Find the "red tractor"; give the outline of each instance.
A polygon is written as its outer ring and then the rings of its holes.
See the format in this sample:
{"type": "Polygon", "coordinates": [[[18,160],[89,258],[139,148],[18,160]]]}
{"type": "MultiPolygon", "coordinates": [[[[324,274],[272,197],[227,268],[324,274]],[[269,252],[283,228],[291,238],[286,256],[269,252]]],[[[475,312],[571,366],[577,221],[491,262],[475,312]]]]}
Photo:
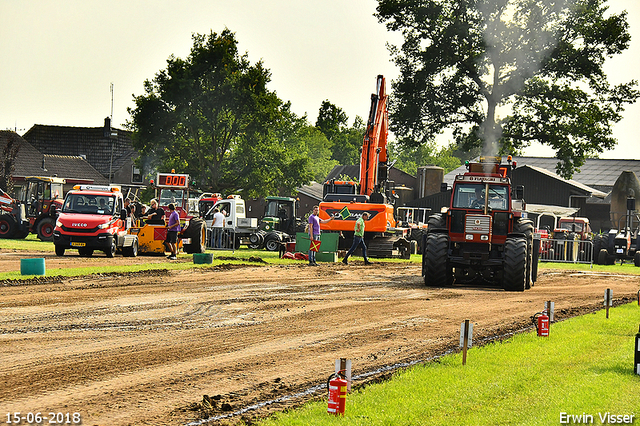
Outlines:
{"type": "Polygon", "coordinates": [[[20,200],[9,198],[3,191],[0,204],[1,211],[0,218],[0,238],[24,239],[29,233],[37,234],[39,239],[43,241],[53,241],[53,232],[55,225],[57,212],[62,208],[64,179],[52,177],[26,177],[25,180],[27,184],[20,200]]]}
{"type": "Polygon", "coordinates": [[[463,283],[478,282],[496,284],[508,291],[523,291],[531,287],[536,280],[539,245],[539,240],[534,242],[534,225],[524,214],[523,187],[519,187],[512,191],[511,172],[516,165],[509,157],[508,164],[501,164],[501,157],[481,157],[479,163],[467,163],[468,172],[455,177],[450,204],[444,213],[434,214],[429,218],[427,233],[423,236],[422,273],[426,286],[450,286],[454,281],[463,283]]]}

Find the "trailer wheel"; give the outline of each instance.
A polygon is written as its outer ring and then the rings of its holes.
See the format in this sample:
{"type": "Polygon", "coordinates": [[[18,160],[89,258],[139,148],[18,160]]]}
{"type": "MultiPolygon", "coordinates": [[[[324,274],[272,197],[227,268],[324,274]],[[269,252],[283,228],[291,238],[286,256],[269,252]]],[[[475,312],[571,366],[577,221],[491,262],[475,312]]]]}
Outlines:
{"type": "Polygon", "coordinates": [[[525,238],[507,238],[504,248],[503,277],[503,288],[508,291],[524,291],[526,287],[526,276],[527,270],[526,266],[527,258],[527,243],[525,238]]]}
{"type": "Polygon", "coordinates": [[[14,219],[8,215],[4,214],[0,216],[0,238],[12,238],[16,228],[16,223],[14,219]]]}
{"type": "Polygon", "coordinates": [[[440,287],[453,284],[453,275],[451,269],[448,265],[448,235],[432,233],[427,235],[425,246],[423,250],[424,280],[426,286],[436,286],[440,287]]]}
{"type": "Polygon", "coordinates": [[[37,233],[38,237],[41,241],[45,241],[49,242],[53,241],[53,232],[55,228],[55,219],[48,217],[41,219],[37,226],[37,233]]]}
{"type": "Polygon", "coordinates": [[[123,256],[128,257],[137,257],[138,253],[138,241],[139,240],[135,239],[132,244],[131,246],[122,248],[122,252],[123,256]]]}
{"type": "Polygon", "coordinates": [[[65,250],[67,249],[63,246],[57,245],[55,247],[55,252],[57,256],[64,256],[65,250]]]}

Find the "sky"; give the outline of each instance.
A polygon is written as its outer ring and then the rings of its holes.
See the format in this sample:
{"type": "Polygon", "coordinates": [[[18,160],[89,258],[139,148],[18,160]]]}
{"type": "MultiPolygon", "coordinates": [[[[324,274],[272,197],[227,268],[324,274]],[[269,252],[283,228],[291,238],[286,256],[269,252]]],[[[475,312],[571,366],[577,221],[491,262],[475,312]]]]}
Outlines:
{"type": "MultiPolygon", "coordinates": [[[[133,107],[133,96],[143,94],[143,82],[166,68],[166,60],[172,55],[186,59],[192,46],[192,34],[218,33],[227,28],[236,34],[240,52],[247,53],[252,63],[262,60],[273,76],[268,89],[275,91],[282,100],[291,102],[292,110],[300,116],[306,114],[310,123],[314,124],[322,101],[327,100],[346,111],[350,126],[357,115],[366,118],[378,73],[386,77],[388,86],[399,74],[385,45],[402,43],[400,34],[390,32],[374,17],[377,0],[191,0],[187,1],[153,0],[113,0],[105,2],[82,0],[0,0],[0,58],[0,130],[10,129],[22,135],[35,124],[87,127],[101,127],[105,117],[113,115],[113,125],[122,129],[129,116],[126,108],[133,107]]],[[[611,12],[627,10],[632,38],[628,51],[604,65],[611,84],[640,79],[640,3],[636,0],[608,0],[611,12]]],[[[640,158],[637,139],[637,119],[640,115],[640,102],[626,109],[623,120],[614,126],[614,135],[619,141],[617,148],[602,154],[601,158],[640,158]]],[[[545,147],[535,146],[526,150],[526,155],[553,156],[553,152],[545,147]]]]}

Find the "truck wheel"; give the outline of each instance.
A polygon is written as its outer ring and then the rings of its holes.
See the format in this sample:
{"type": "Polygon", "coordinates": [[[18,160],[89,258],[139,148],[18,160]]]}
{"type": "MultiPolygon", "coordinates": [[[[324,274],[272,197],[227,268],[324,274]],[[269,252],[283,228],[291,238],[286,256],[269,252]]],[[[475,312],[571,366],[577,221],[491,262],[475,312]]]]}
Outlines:
{"type": "Polygon", "coordinates": [[[426,286],[436,286],[440,287],[452,284],[453,280],[452,272],[448,265],[448,235],[432,233],[427,235],[425,246],[423,250],[424,280],[426,286]]]}
{"type": "Polygon", "coordinates": [[[112,239],[110,248],[107,250],[105,250],[106,257],[109,258],[113,258],[117,250],[116,243],[116,239],[115,235],[113,239],[112,239]]]}
{"type": "Polygon", "coordinates": [[[8,239],[13,237],[17,225],[14,219],[8,215],[4,214],[0,216],[0,238],[4,238],[8,239]]]}
{"type": "Polygon", "coordinates": [[[65,250],[67,249],[63,246],[57,245],[55,247],[55,252],[57,256],[64,256],[65,250]]]}
{"type": "Polygon", "coordinates": [[[503,275],[503,288],[508,291],[524,291],[526,287],[526,280],[527,244],[525,238],[507,238],[504,248],[503,275]]]}
{"type": "Polygon", "coordinates": [[[41,241],[45,241],[49,242],[53,241],[53,232],[55,228],[55,219],[48,217],[41,219],[37,226],[37,233],[38,237],[41,241]]]}
{"type": "Polygon", "coordinates": [[[123,256],[128,257],[137,257],[138,253],[138,241],[136,238],[133,243],[130,247],[126,247],[122,248],[123,256]]]}

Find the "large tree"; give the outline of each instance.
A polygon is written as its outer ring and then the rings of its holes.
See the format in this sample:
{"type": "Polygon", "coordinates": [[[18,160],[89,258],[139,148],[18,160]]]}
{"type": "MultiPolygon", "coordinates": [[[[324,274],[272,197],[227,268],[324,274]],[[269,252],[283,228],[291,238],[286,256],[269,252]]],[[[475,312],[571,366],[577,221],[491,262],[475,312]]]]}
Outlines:
{"type": "Polygon", "coordinates": [[[246,197],[272,194],[282,189],[289,190],[308,182],[311,176],[307,166],[309,160],[283,142],[299,119],[290,111],[290,105],[281,101],[275,93],[266,89],[271,73],[259,62],[252,65],[246,55],[239,55],[235,34],[226,29],[222,33],[194,34],[192,50],[186,60],[170,56],[166,69],[159,71],[152,81],[146,80],[144,86],[145,94],[134,97],[135,107],[128,110],[131,115],[129,126],[134,132],[134,146],[147,158],[153,159],[155,168],[174,168],[178,171],[190,173],[200,188],[226,193],[242,190],[246,197]]]}
{"type": "Polygon", "coordinates": [[[400,67],[401,75],[392,85],[390,128],[404,145],[415,146],[428,142],[444,131],[451,131],[459,147],[468,151],[482,145],[484,154],[515,153],[535,142],[551,146],[559,159],[557,171],[567,178],[589,158],[612,148],[616,142],[611,133],[612,125],[621,120],[624,105],[635,102],[639,94],[634,81],[612,86],[603,71],[604,60],[627,49],[630,37],[625,13],[608,14],[605,0],[380,0],[376,15],[390,30],[403,32],[403,46],[391,48],[395,63],[400,67]]]}
{"type": "Polygon", "coordinates": [[[365,126],[361,117],[355,116],[353,127],[348,127],[348,117],[343,110],[325,99],[321,105],[316,123],[316,127],[324,134],[329,142],[332,153],[332,159],[341,165],[354,165],[359,163],[360,159],[360,149],[362,148],[365,126]]]}

